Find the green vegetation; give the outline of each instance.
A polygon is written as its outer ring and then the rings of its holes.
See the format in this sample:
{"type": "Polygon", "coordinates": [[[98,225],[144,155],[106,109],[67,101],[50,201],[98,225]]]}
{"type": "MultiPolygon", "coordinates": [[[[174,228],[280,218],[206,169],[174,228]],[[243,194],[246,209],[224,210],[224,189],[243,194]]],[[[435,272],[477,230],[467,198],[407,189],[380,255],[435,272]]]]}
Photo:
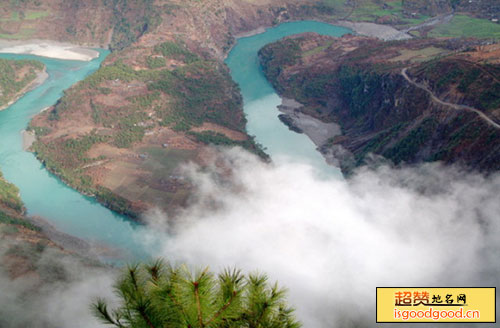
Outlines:
{"type": "Polygon", "coordinates": [[[251,137],[244,141],[236,141],[229,138],[222,134],[211,131],[195,132],[191,131],[187,134],[194,137],[198,141],[207,144],[219,145],[224,146],[240,146],[256,154],[262,158],[270,158],[265,152],[261,144],[256,143],[253,137],[251,137]]]}
{"type": "Polygon", "coordinates": [[[211,61],[198,61],[171,71],[162,71],[160,79],[150,85],[150,89],[160,91],[171,96],[174,100],[169,106],[157,111],[158,116],[163,119],[163,125],[172,125],[175,130],[187,131],[190,127],[200,125],[204,122],[211,122],[240,131],[244,131],[245,120],[241,112],[234,109],[241,108],[242,102],[237,87],[231,79],[227,71],[216,63],[211,61]]]}
{"type": "MultiPolygon", "coordinates": [[[[331,120],[335,120],[341,125],[344,136],[331,139],[325,147],[330,147],[337,143],[348,149],[353,155],[341,163],[343,172],[350,175],[353,168],[364,164],[367,153],[380,154],[396,164],[440,160],[450,163],[461,161],[472,167],[488,170],[499,169],[492,140],[499,134],[494,129],[490,129],[470,113],[455,121],[442,124],[443,118],[456,113],[436,114],[441,108],[430,107],[428,95],[424,91],[408,88],[400,74],[402,68],[400,60],[413,60],[415,64],[411,66],[409,75],[417,81],[428,85],[438,96],[455,97],[461,102],[482,110],[486,113],[500,107],[500,85],[497,81],[500,68],[497,64],[485,64],[466,57],[453,55],[436,57],[448,48],[434,44],[433,48],[425,44],[420,48],[404,42],[374,42],[361,45],[338,63],[329,64],[326,52],[319,58],[325,69],[309,69],[309,63],[303,65],[295,59],[324,51],[324,44],[303,53],[285,50],[291,45],[286,39],[265,47],[260,53],[264,72],[280,94],[292,97],[305,105],[304,111],[331,120]],[[405,50],[393,61],[370,61],[374,53],[383,53],[387,47],[405,50]],[[330,111],[322,111],[328,103],[330,111]]],[[[301,39],[294,39],[300,48],[301,39]]],[[[418,45],[422,41],[413,41],[418,45]]]]}
{"type": "Polygon", "coordinates": [[[448,50],[439,47],[432,46],[419,49],[401,49],[398,51],[402,54],[389,60],[390,62],[403,61],[410,61],[415,63],[427,61],[438,56],[438,55],[442,55],[447,54],[448,50]]]}
{"type": "Polygon", "coordinates": [[[168,41],[158,45],[153,50],[157,53],[161,53],[165,57],[183,61],[188,64],[192,63],[201,59],[195,54],[186,49],[185,47],[175,42],[168,41]]]}
{"type": "MultiPolygon", "coordinates": [[[[302,58],[312,54],[319,53],[328,47],[329,42],[323,46],[319,46],[303,54],[300,45],[304,38],[298,38],[296,39],[285,39],[265,46],[259,52],[259,57],[264,73],[273,86],[279,93],[284,94],[293,98],[300,102],[308,102],[312,99],[320,99],[327,93],[332,84],[333,80],[331,74],[327,73],[323,74],[317,74],[313,76],[297,75],[291,75],[286,91],[278,80],[283,69],[300,63],[302,58]]],[[[321,110],[318,106],[315,111],[320,112],[321,110]]]]}
{"type": "Polygon", "coordinates": [[[371,57],[374,52],[381,52],[392,43],[372,44],[365,48],[356,49],[345,59],[340,71],[335,72],[330,69],[320,70],[312,72],[304,72],[287,76],[286,89],[280,80],[282,71],[294,65],[300,68],[302,58],[322,52],[332,44],[332,40],[329,40],[308,51],[301,51],[301,42],[304,42],[305,38],[297,38],[295,39],[285,39],[265,46],[259,53],[260,61],[265,75],[279,93],[293,98],[300,102],[308,105],[306,110],[314,115],[318,114],[322,115],[326,106],[326,100],[329,94],[341,90],[343,95],[342,99],[350,99],[349,104],[350,109],[354,115],[360,115],[368,103],[372,101],[380,82],[380,76],[394,67],[398,67],[401,63],[394,63],[375,65],[368,71],[363,71],[362,67],[358,67],[357,62],[371,57]]]}
{"type": "Polygon", "coordinates": [[[413,74],[424,80],[429,81],[431,88],[439,93],[444,93],[449,92],[455,85],[457,90],[463,94],[465,102],[472,106],[487,112],[500,107],[500,84],[496,77],[500,71],[500,65],[496,64],[483,64],[471,62],[464,60],[448,60],[445,58],[431,61],[423,64],[414,70],[413,74]]]}
{"type": "Polygon", "coordinates": [[[165,59],[160,57],[154,57],[150,56],[146,58],[146,63],[148,67],[148,68],[153,69],[161,68],[165,66],[166,64],[165,59]]]}
{"type": "Polygon", "coordinates": [[[24,19],[27,20],[33,20],[40,19],[46,17],[50,15],[50,12],[48,11],[29,11],[24,14],[24,19]]]}
{"type": "Polygon", "coordinates": [[[21,226],[28,229],[36,231],[41,231],[40,227],[36,226],[25,220],[15,217],[8,215],[0,210],[0,224],[4,224],[17,226],[21,226]]]}
{"type": "Polygon", "coordinates": [[[409,123],[397,123],[397,124],[381,132],[376,136],[372,138],[365,144],[363,148],[359,151],[355,153],[355,166],[359,166],[363,164],[366,155],[370,153],[378,154],[382,152],[384,148],[388,144],[392,141],[407,127],[409,123]]]}
{"type": "Polygon", "coordinates": [[[33,126],[30,122],[27,128],[27,131],[33,131],[35,134],[35,136],[40,137],[44,136],[50,133],[51,131],[51,129],[47,127],[43,127],[33,126]]]}
{"type": "Polygon", "coordinates": [[[113,34],[110,46],[111,50],[121,50],[133,43],[141,36],[161,23],[161,18],[158,11],[154,5],[154,0],[102,0],[104,5],[112,8],[113,13],[112,18],[113,34]]]}
{"type": "Polygon", "coordinates": [[[467,90],[471,85],[479,76],[481,72],[478,68],[472,68],[470,71],[466,72],[464,77],[460,80],[458,87],[457,87],[459,91],[463,93],[467,92],[467,90]]]}
{"type": "MultiPolygon", "coordinates": [[[[188,132],[193,128],[208,122],[244,133],[246,120],[242,110],[242,101],[238,86],[232,81],[226,66],[215,60],[207,60],[193,53],[181,42],[165,42],[155,47],[153,53],[143,59],[148,68],[137,70],[128,65],[127,59],[121,60],[111,57],[108,63],[67,91],[51,111],[41,114],[48,122],[40,119],[41,125],[31,127],[40,136],[49,133],[50,121],[61,121],[63,125],[70,117],[88,115],[96,129],[86,136],[48,136],[37,140],[32,146],[37,156],[51,172],[59,176],[63,181],[79,191],[95,196],[97,200],[116,212],[135,217],[149,203],[164,198],[166,204],[172,203],[173,207],[184,202],[188,195],[188,186],[181,181],[171,181],[173,166],[193,158],[199,150],[176,152],[166,146],[159,148],[153,157],[141,142],[146,134],[156,134],[160,127],[167,127],[176,131],[188,132]],[[105,184],[108,188],[101,187],[89,172],[89,167],[102,160],[101,156],[92,159],[87,153],[98,142],[122,148],[133,148],[139,160],[134,164],[141,170],[153,173],[144,180],[145,189],[135,186],[117,187],[121,182],[105,184]],[[178,61],[175,67],[170,59],[178,61]],[[113,94],[114,98],[108,97],[102,95],[113,94]]],[[[222,135],[188,134],[193,141],[241,146],[263,157],[268,157],[252,138],[242,141],[234,141],[222,135]]],[[[112,173],[109,181],[115,181],[112,173]]]]}
{"type": "Polygon", "coordinates": [[[82,168],[83,164],[92,162],[103,159],[102,157],[98,158],[91,158],[87,157],[86,152],[95,144],[101,142],[109,141],[110,137],[97,135],[95,132],[89,134],[78,139],[57,140],[46,143],[38,140],[33,144],[32,148],[38,158],[45,166],[49,171],[59,176],[61,179],[74,188],[84,193],[94,195],[98,201],[115,211],[133,218],[137,218],[137,214],[133,209],[127,200],[115,194],[110,190],[100,186],[94,187],[92,181],[91,177],[85,174],[82,168]]]}
{"type": "Polygon", "coordinates": [[[80,175],[82,172],[81,168],[82,164],[88,163],[97,160],[86,156],[86,152],[96,143],[107,141],[110,137],[97,135],[93,130],[93,132],[78,139],[55,140],[51,142],[45,143],[39,140],[33,143],[32,148],[38,157],[50,171],[59,176],[68,183],[80,190],[85,190],[85,180],[82,180],[80,175]]]}
{"type": "Polygon", "coordinates": [[[10,225],[21,226],[27,228],[31,230],[39,231],[41,229],[35,226],[27,221],[22,219],[21,215],[24,209],[24,205],[19,195],[19,189],[14,185],[6,181],[3,177],[2,173],[0,171],[0,224],[5,224],[10,225]]]}
{"type": "Polygon", "coordinates": [[[40,62],[32,60],[14,60],[0,59],[0,107],[6,104],[15,98],[17,94],[37,78],[37,73],[44,69],[44,65],[40,62]]]}
{"type": "MultiPolygon", "coordinates": [[[[119,61],[103,67],[73,88],[67,91],[64,96],[48,114],[48,119],[61,120],[68,116],[63,114],[74,111],[82,107],[82,98],[105,92],[110,84],[127,84],[134,88],[141,88],[139,95],[129,97],[122,101],[122,106],[108,106],[96,101],[94,97],[90,97],[88,104],[93,121],[98,125],[106,128],[103,133],[94,132],[86,136],[73,139],[64,138],[39,140],[34,143],[33,148],[39,158],[49,170],[59,176],[67,183],[76,189],[95,196],[98,201],[115,211],[136,218],[138,209],[127,200],[137,198],[127,196],[135,192],[130,189],[118,196],[113,191],[94,184],[91,177],[86,175],[85,165],[101,160],[100,158],[89,158],[86,154],[93,145],[101,142],[127,148],[142,140],[146,130],[159,125],[169,126],[175,130],[189,131],[193,126],[200,125],[204,122],[211,122],[242,131],[244,127],[244,117],[241,110],[241,100],[236,85],[232,82],[226,69],[214,61],[205,61],[199,60],[170,71],[165,69],[136,71],[119,61]],[[147,90],[143,89],[147,85],[147,90]]],[[[169,154],[169,159],[152,160],[158,156],[145,156],[141,164],[146,169],[150,167],[153,177],[160,177],[151,183],[169,179],[168,168],[184,158],[190,159],[193,154],[173,153],[168,149],[160,148],[161,153],[169,154]],[[162,166],[164,160],[170,161],[170,165],[162,166]]],[[[235,143],[260,154],[264,154],[250,138],[248,141],[235,143]]],[[[185,188],[180,190],[170,192],[173,198],[180,199],[185,196],[185,188]]],[[[165,191],[156,191],[153,187],[150,195],[165,197],[165,191]]]]}
{"type": "Polygon", "coordinates": [[[402,1],[388,1],[384,3],[388,6],[385,9],[382,3],[377,3],[370,1],[363,1],[362,3],[358,4],[352,13],[348,18],[357,21],[372,21],[380,17],[387,16],[393,16],[398,19],[403,19],[403,8],[402,1]]]}
{"type": "Polygon", "coordinates": [[[50,15],[50,11],[26,11],[28,12],[20,11],[12,11],[10,17],[4,18],[0,18],[0,22],[18,22],[22,20],[34,20],[46,17],[50,15]]]}
{"type": "Polygon", "coordinates": [[[323,0],[322,3],[327,7],[331,8],[331,9],[336,17],[343,17],[349,14],[352,10],[352,6],[350,5],[346,5],[346,1],[344,0],[323,0]]]}
{"type": "MultiPolygon", "coordinates": [[[[97,143],[106,141],[107,137],[98,135],[94,132],[93,132],[78,139],[68,139],[63,141],[61,145],[64,149],[64,151],[69,159],[72,163],[78,164],[90,160],[84,155],[93,145],[97,143]]],[[[65,163],[63,164],[70,164],[65,167],[69,167],[73,166],[69,163],[65,163]]]]}
{"type": "Polygon", "coordinates": [[[37,31],[33,28],[23,28],[17,33],[12,34],[4,33],[0,33],[0,38],[3,39],[10,39],[14,40],[23,39],[28,39],[32,37],[35,33],[37,31]]]}
{"type": "Polygon", "coordinates": [[[381,79],[380,75],[364,71],[354,67],[346,66],[342,66],[338,73],[338,84],[340,87],[340,92],[342,99],[347,103],[351,115],[355,118],[364,114],[368,106],[378,94],[381,83],[381,79]]]}
{"type": "Polygon", "coordinates": [[[0,205],[8,208],[20,213],[23,211],[24,205],[22,201],[19,196],[19,189],[14,185],[6,181],[3,177],[2,173],[0,171],[0,205]]]}
{"type": "Polygon", "coordinates": [[[348,58],[346,58],[346,62],[355,64],[362,61],[369,60],[374,54],[380,53],[384,53],[388,47],[399,43],[399,41],[388,41],[384,42],[379,42],[359,47],[350,52],[348,58]]]}
{"type": "Polygon", "coordinates": [[[463,153],[465,148],[471,145],[476,145],[474,155],[485,167],[493,171],[498,171],[500,168],[500,162],[495,154],[489,154],[489,147],[497,145],[500,137],[498,130],[492,127],[486,127],[476,120],[473,113],[465,113],[455,117],[449,124],[458,127],[455,129],[446,129],[447,134],[447,140],[446,145],[433,154],[429,161],[449,161],[459,154],[463,153]]]}
{"type": "MultiPolygon", "coordinates": [[[[159,117],[163,119],[163,125],[171,125],[178,130],[187,130],[192,126],[200,125],[206,121],[211,122],[239,130],[244,128],[244,119],[240,112],[233,110],[241,106],[241,100],[236,86],[231,80],[227,71],[213,61],[195,61],[183,67],[179,67],[172,71],[167,70],[155,71],[135,71],[126,65],[120,62],[102,68],[79,84],[77,89],[82,90],[88,87],[96,90],[103,81],[116,80],[128,83],[135,81],[150,83],[149,88],[154,96],[146,95],[139,101],[134,101],[134,108],[122,109],[115,115],[107,111],[108,118],[99,117],[99,109],[93,105],[94,119],[107,126],[120,122],[127,130],[145,118],[140,112],[152,107],[154,102],[159,99],[159,91],[173,97],[174,101],[171,105],[154,107],[159,117]],[[129,119],[129,123],[122,123],[123,119],[129,119]],[[221,90],[227,90],[221,98],[221,90]]],[[[74,96],[66,97],[59,102],[51,113],[56,120],[62,111],[72,108],[71,104],[76,97],[76,93],[74,96]]],[[[179,51],[179,47],[162,48],[186,56],[186,50],[179,51]]],[[[139,128],[133,134],[138,136],[139,128]]]]}
{"type": "Polygon", "coordinates": [[[301,325],[295,320],[292,309],[286,304],[285,291],[276,284],[270,286],[266,275],[252,274],[246,276],[236,269],[226,270],[217,276],[206,269],[193,272],[184,266],[173,267],[158,261],[151,265],[137,265],[128,267],[116,283],[115,290],[120,299],[119,307],[110,311],[105,301],[100,299],[93,306],[94,313],[103,323],[123,328],[156,327],[183,327],[200,328],[231,327],[235,328],[252,327],[296,328],[301,325]]]}
{"type": "Polygon", "coordinates": [[[483,91],[479,96],[480,106],[478,106],[478,107],[486,109],[496,109],[500,107],[500,83],[497,82],[493,84],[491,89],[483,91]]]}
{"type": "Polygon", "coordinates": [[[323,11],[336,18],[348,19],[354,21],[362,21],[373,22],[381,18],[388,18],[388,21],[400,26],[416,25],[421,23],[430,17],[423,15],[409,19],[404,13],[404,6],[402,0],[389,0],[385,1],[371,0],[354,0],[350,1],[340,0],[321,0],[327,10],[323,11]]]}
{"type": "MultiPolygon", "coordinates": [[[[142,140],[144,133],[144,127],[138,126],[149,119],[144,111],[154,109],[158,117],[162,119],[161,124],[165,126],[169,126],[178,131],[188,131],[191,127],[200,125],[204,122],[211,122],[240,131],[244,131],[245,119],[241,112],[234,109],[241,108],[242,103],[238,88],[231,79],[226,69],[213,61],[207,61],[197,60],[171,71],[165,69],[157,71],[135,71],[128,66],[118,61],[114,64],[103,67],[80,83],[56,104],[55,109],[50,112],[50,119],[58,120],[63,112],[79,106],[72,105],[79,102],[79,93],[88,88],[96,90],[102,90],[101,83],[108,81],[120,81],[120,83],[133,83],[137,81],[147,84],[150,92],[141,96],[128,99],[133,104],[116,109],[103,108],[91,101],[92,116],[95,122],[119,130],[115,137],[115,145],[122,147],[129,147],[132,143],[142,140]],[[169,96],[170,101],[164,104],[161,100],[161,93],[169,96]]],[[[180,54],[184,57],[195,58],[187,55],[188,51],[168,43],[164,43],[161,48],[163,52],[175,55],[180,54]]]]}
{"type": "Polygon", "coordinates": [[[92,190],[95,194],[96,199],[102,204],[114,211],[121,214],[126,215],[132,218],[137,218],[138,214],[134,210],[131,205],[129,201],[118,195],[114,193],[110,190],[102,186],[98,186],[96,190],[92,190]]]}
{"type": "Polygon", "coordinates": [[[102,82],[106,81],[115,80],[117,79],[124,82],[130,82],[134,80],[138,80],[142,81],[148,78],[147,74],[143,71],[135,71],[129,66],[120,61],[118,61],[110,65],[104,66],[86,78],[77,85],[76,90],[81,90],[85,88],[97,89],[102,82]]]}
{"type": "Polygon", "coordinates": [[[115,134],[114,139],[114,145],[120,148],[128,148],[135,142],[141,141],[144,136],[145,130],[143,127],[135,126],[131,126],[121,127],[119,131],[115,134]]]}
{"type": "Polygon", "coordinates": [[[323,51],[332,45],[335,42],[332,40],[329,41],[325,43],[327,44],[320,46],[319,46],[303,53],[302,55],[303,57],[307,57],[321,52],[323,51]]]}
{"type": "Polygon", "coordinates": [[[428,143],[436,129],[439,123],[435,118],[427,118],[421,122],[421,124],[416,128],[411,130],[407,136],[398,141],[398,143],[393,147],[387,150],[383,154],[383,156],[392,160],[396,164],[403,162],[412,162],[417,156],[419,151],[424,144],[428,143]]]}
{"type": "Polygon", "coordinates": [[[259,50],[258,55],[266,77],[276,86],[278,85],[275,82],[281,72],[282,67],[295,65],[301,56],[300,40],[287,38],[281,41],[269,44],[259,50]]]}
{"type": "Polygon", "coordinates": [[[473,18],[466,15],[455,15],[449,24],[442,24],[433,29],[429,34],[430,37],[466,37],[487,38],[500,39],[500,24],[494,23],[486,19],[473,18]]]}

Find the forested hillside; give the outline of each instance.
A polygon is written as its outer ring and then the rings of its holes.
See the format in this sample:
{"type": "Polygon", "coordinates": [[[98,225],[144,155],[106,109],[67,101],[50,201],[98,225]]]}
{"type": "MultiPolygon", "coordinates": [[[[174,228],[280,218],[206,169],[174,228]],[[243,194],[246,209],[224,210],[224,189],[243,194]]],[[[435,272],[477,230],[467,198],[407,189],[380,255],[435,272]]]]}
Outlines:
{"type": "Polygon", "coordinates": [[[498,171],[500,167],[500,99],[499,66],[500,54],[496,45],[486,46],[474,46],[474,41],[424,39],[411,41],[385,42],[363,37],[332,38],[310,34],[267,45],[261,52],[261,62],[268,78],[282,95],[293,98],[306,105],[302,111],[326,121],[338,122],[342,128],[342,136],[334,137],[321,147],[322,152],[336,154],[345,173],[349,173],[354,167],[367,163],[369,153],[381,155],[396,164],[429,161],[440,161],[462,165],[467,168],[488,172],[498,171]]]}
{"type": "Polygon", "coordinates": [[[6,107],[7,104],[11,103],[24,92],[26,91],[44,69],[44,65],[40,62],[32,60],[12,60],[0,59],[0,110],[6,107]]]}
{"type": "MultiPolygon", "coordinates": [[[[375,22],[403,29],[422,24],[420,28],[407,32],[417,36],[459,34],[473,34],[479,25],[484,37],[496,37],[499,25],[478,14],[460,12],[467,5],[453,1],[428,1],[426,5],[410,1],[277,0],[208,0],[204,1],[190,0],[97,0],[93,1],[27,0],[10,2],[0,6],[0,37],[11,39],[45,38],[108,47],[113,51],[98,72],[70,89],[56,105],[34,119],[30,127],[39,137],[32,149],[46,166],[71,186],[87,194],[96,196],[102,203],[115,210],[136,217],[152,205],[171,210],[184,205],[189,198],[191,186],[178,168],[191,160],[203,166],[210,150],[204,145],[239,145],[265,158],[263,151],[246,132],[246,124],[238,88],[232,81],[223,60],[238,36],[256,29],[298,19],[316,19],[331,22],[341,19],[353,22],[375,22]],[[446,14],[455,11],[455,16],[436,25],[424,25],[435,15],[446,14]]],[[[483,12],[494,2],[490,2],[476,10],[483,12]]]]}

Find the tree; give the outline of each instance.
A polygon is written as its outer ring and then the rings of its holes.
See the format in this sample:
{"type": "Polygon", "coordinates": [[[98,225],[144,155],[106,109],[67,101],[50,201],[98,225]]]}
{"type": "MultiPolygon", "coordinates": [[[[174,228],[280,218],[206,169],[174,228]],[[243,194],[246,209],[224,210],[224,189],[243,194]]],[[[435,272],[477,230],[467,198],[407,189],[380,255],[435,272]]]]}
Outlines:
{"type": "Polygon", "coordinates": [[[99,298],[92,306],[94,313],[103,323],[122,328],[178,328],[211,328],[215,327],[234,328],[244,327],[253,328],[299,328],[300,324],[295,319],[293,314],[294,310],[287,306],[285,300],[285,290],[278,287],[277,283],[269,286],[266,275],[252,274],[246,276],[236,269],[224,271],[216,276],[206,269],[192,273],[186,266],[171,266],[159,260],[151,265],[141,265],[129,266],[115,284],[115,290],[120,300],[119,308],[109,310],[105,300],[99,298]]]}

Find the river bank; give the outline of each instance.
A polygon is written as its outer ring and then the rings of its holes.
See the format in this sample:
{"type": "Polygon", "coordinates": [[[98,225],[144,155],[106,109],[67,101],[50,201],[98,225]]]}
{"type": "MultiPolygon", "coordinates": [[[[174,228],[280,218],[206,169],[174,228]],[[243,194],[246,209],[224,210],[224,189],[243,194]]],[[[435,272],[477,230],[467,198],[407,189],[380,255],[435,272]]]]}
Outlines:
{"type": "Polygon", "coordinates": [[[330,138],[341,135],[341,129],[339,125],[335,123],[326,123],[318,119],[304,113],[300,110],[304,105],[293,99],[281,97],[282,103],[278,108],[280,112],[285,114],[292,126],[289,128],[294,131],[296,131],[294,127],[309,137],[318,148],[324,145],[330,138]]]}
{"type": "Polygon", "coordinates": [[[0,53],[29,54],[43,57],[66,60],[89,61],[99,57],[99,52],[91,48],[76,45],[69,43],[65,43],[48,40],[38,40],[34,40],[20,41],[0,40],[0,53]]]}
{"type": "MultiPolygon", "coordinates": [[[[312,20],[316,21],[345,27],[350,29],[357,34],[378,38],[387,41],[409,39],[413,37],[405,31],[401,31],[389,25],[366,22],[355,22],[343,20],[335,20],[331,21],[327,20],[312,20]]],[[[263,33],[269,28],[274,26],[261,26],[257,28],[249,31],[238,33],[234,35],[235,39],[250,37],[263,33]]],[[[294,22],[294,20],[290,20],[289,22],[294,22]]]]}
{"type": "Polygon", "coordinates": [[[65,233],[59,230],[47,220],[38,216],[34,216],[32,217],[26,217],[27,221],[41,229],[42,233],[50,240],[59,246],[67,252],[81,256],[85,258],[98,261],[102,263],[101,259],[112,259],[115,261],[120,261],[125,259],[126,255],[124,251],[116,247],[112,247],[101,242],[89,241],[76,237],[76,236],[65,233]]]}
{"type": "Polygon", "coordinates": [[[0,106],[0,111],[1,111],[7,108],[13,104],[27,92],[33,90],[39,86],[43,84],[48,77],[48,72],[47,74],[46,69],[44,69],[44,70],[38,73],[36,78],[24,88],[17,93],[8,103],[2,106],[0,106]]]}
{"type": "MultiPolygon", "coordinates": [[[[267,29],[265,33],[239,39],[227,57],[225,61],[229,68],[233,79],[239,85],[244,102],[244,109],[247,119],[247,130],[249,134],[255,136],[255,140],[266,148],[266,152],[275,162],[294,160],[298,163],[305,163],[312,166],[317,173],[322,176],[328,176],[341,177],[340,171],[335,167],[328,165],[321,153],[316,150],[317,146],[307,135],[293,132],[277,118],[279,114],[284,114],[278,110],[282,100],[264,76],[258,58],[258,51],[267,44],[275,42],[287,36],[308,32],[315,32],[322,35],[337,37],[353,32],[347,28],[317,21],[309,20],[305,21],[289,22],[267,29]]],[[[323,143],[324,135],[313,133],[317,122],[306,118],[307,122],[303,127],[319,144],[323,143]]],[[[284,105],[291,105],[285,99],[284,105]]],[[[331,133],[332,127],[327,130],[331,133]]]]}
{"type": "MultiPolygon", "coordinates": [[[[95,199],[87,197],[68,187],[45,169],[32,153],[23,151],[23,141],[21,137],[21,131],[25,129],[32,117],[45,108],[52,106],[61,98],[64,90],[97,70],[108,53],[100,50],[101,56],[97,59],[89,61],[60,60],[43,57],[32,58],[44,63],[49,76],[43,84],[23,96],[7,110],[0,112],[0,134],[2,138],[2,147],[0,147],[0,166],[6,179],[19,188],[28,216],[44,217],[58,231],[84,240],[92,245],[105,245],[104,248],[113,249],[125,249],[125,254],[116,257],[121,258],[125,257],[132,259],[146,256],[147,252],[141,241],[134,239],[137,229],[136,224],[100,205],[95,199]]],[[[0,54],[0,58],[17,59],[17,55],[0,54]]],[[[97,252],[105,258],[113,258],[113,255],[107,256],[108,252],[97,252]]]]}
{"type": "MultiPolygon", "coordinates": [[[[23,151],[19,133],[25,127],[32,116],[43,108],[55,104],[61,96],[61,92],[97,69],[104,58],[89,62],[63,61],[41,59],[50,74],[49,83],[45,84],[13,105],[12,109],[3,113],[0,118],[9,124],[0,125],[0,131],[6,142],[5,149],[0,150],[9,156],[0,156],[0,164],[7,178],[19,187],[29,215],[47,218],[53,226],[62,232],[86,240],[127,250],[131,257],[145,256],[151,248],[135,237],[138,230],[147,229],[136,225],[99,204],[95,199],[81,195],[48,172],[32,154],[23,151]],[[47,199],[40,201],[40,195],[47,195],[47,199]]],[[[244,98],[250,106],[244,110],[249,114],[249,132],[255,134],[260,142],[269,148],[269,153],[278,160],[289,156],[298,162],[309,163],[323,174],[340,175],[336,169],[327,165],[323,157],[316,150],[309,138],[292,133],[276,119],[277,112],[268,108],[275,108],[280,102],[274,103],[278,98],[273,89],[261,74],[257,60],[257,50],[269,42],[273,42],[287,35],[310,31],[333,36],[340,36],[351,31],[344,28],[317,22],[307,21],[287,24],[266,31],[266,34],[255,38],[244,39],[230,58],[229,63],[233,79],[239,83],[244,98]],[[247,62],[252,62],[250,71],[242,69],[248,67],[247,62]],[[267,116],[261,114],[258,109],[266,110],[267,116]],[[261,124],[263,118],[270,126],[261,124]],[[252,99],[255,106],[250,105],[252,99]]]]}
{"type": "Polygon", "coordinates": [[[22,136],[23,150],[25,151],[29,151],[29,150],[32,145],[36,140],[36,137],[34,132],[32,131],[22,130],[21,132],[22,136]]]}

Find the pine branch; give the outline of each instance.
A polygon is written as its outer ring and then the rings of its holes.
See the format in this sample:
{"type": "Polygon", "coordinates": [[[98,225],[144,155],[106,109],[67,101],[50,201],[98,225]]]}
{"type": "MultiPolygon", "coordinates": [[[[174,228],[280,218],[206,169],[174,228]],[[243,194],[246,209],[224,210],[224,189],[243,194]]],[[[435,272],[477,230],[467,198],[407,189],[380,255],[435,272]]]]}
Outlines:
{"type": "Polygon", "coordinates": [[[228,302],[225,304],[224,304],[222,308],[217,311],[213,317],[206,323],[206,326],[208,326],[214,321],[231,305],[234,298],[235,296],[236,298],[237,292],[235,291],[233,291],[232,295],[228,302]]]}
{"type": "Polygon", "coordinates": [[[162,260],[161,259],[157,259],[152,265],[146,267],[146,268],[149,273],[151,277],[152,282],[156,284],[159,280],[162,275],[162,269],[164,265],[162,260]]]}
{"type": "Polygon", "coordinates": [[[97,299],[96,303],[92,304],[92,309],[95,315],[105,324],[115,325],[117,327],[121,327],[119,328],[125,327],[118,321],[120,320],[115,320],[110,314],[107,308],[107,306],[106,302],[102,299],[97,299]]]}
{"type": "Polygon", "coordinates": [[[204,328],[202,313],[200,298],[199,291],[199,285],[198,281],[193,282],[193,283],[195,290],[194,289],[195,293],[196,303],[197,307],[198,319],[200,326],[200,328],[204,328]]]}
{"type": "Polygon", "coordinates": [[[183,327],[192,328],[235,327],[299,328],[300,324],[293,316],[293,309],[286,306],[285,297],[286,290],[281,288],[276,284],[270,286],[265,275],[254,274],[246,276],[237,270],[228,270],[220,274],[218,284],[207,268],[200,273],[194,274],[186,267],[165,267],[160,260],[150,265],[132,266],[125,270],[115,286],[115,291],[122,301],[118,308],[110,312],[105,301],[99,298],[92,306],[95,316],[106,324],[121,328],[144,327],[148,328],[183,327]]]}
{"type": "Polygon", "coordinates": [[[165,293],[173,304],[177,307],[185,321],[188,322],[188,316],[185,308],[177,298],[176,292],[174,292],[176,284],[178,284],[179,279],[183,280],[179,275],[179,268],[175,268],[169,267],[168,277],[166,287],[162,288],[163,293],[165,293]]]}
{"type": "Polygon", "coordinates": [[[138,311],[141,316],[148,326],[150,328],[155,328],[155,327],[152,323],[150,319],[146,313],[144,309],[140,309],[142,310],[138,311]]]}
{"type": "Polygon", "coordinates": [[[187,319],[187,315],[184,309],[180,303],[176,300],[172,294],[173,293],[168,293],[168,295],[170,299],[174,304],[181,312],[185,319],[186,317],[187,319]]]}
{"type": "Polygon", "coordinates": [[[137,292],[139,289],[137,279],[137,272],[138,266],[136,265],[132,266],[129,266],[128,268],[130,283],[131,281],[132,285],[137,292]]]}

